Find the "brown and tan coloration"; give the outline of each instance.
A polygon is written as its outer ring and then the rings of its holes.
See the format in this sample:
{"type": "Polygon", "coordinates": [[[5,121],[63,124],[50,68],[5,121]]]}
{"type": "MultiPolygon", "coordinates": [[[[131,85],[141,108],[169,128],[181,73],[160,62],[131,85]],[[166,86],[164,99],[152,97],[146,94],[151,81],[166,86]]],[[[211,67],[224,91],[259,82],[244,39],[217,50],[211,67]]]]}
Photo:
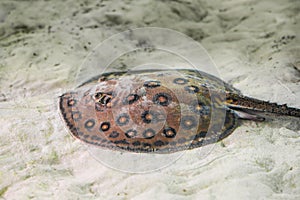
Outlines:
{"type": "Polygon", "coordinates": [[[60,98],[59,105],[61,114],[72,135],[85,143],[109,149],[137,152],[170,153],[214,143],[221,140],[231,134],[238,125],[241,119],[263,121],[264,119],[252,112],[268,112],[285,115],[300,117],[300,109],[290,108],[285,105],[279,105],[243,96],[239,91],[216,77],[199,71],[187,70],[159,70],[151,71],[118,72],[106,73],[91,79],[78,87],[76,91],[63,94],[60,98]]]}

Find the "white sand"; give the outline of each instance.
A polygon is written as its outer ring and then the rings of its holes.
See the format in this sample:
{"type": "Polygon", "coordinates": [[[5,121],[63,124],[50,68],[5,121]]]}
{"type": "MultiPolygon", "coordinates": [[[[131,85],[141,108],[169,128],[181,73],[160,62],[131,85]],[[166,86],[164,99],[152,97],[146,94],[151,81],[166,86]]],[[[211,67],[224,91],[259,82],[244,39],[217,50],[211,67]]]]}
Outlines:
{"type": "Polygon", "coordinates": [[[100,42],[116,33],[135,27],[154,26],[170,28],[186,34],[199,41],[207,49],[217,66],[222,78],[230,83],[247,95],[300,108],[300,57],[299,36],[300,6],[298,1],[269,0],[265,1],[254,0],[224,1],[156,1],[126,1],[122,3],[118,0],[99,2],[93,1],[67,0],[64,3],[57,1],[0,1],[0,8],[0,170],[0,196],[4,199],[187,199],[300,199],[300,130],[286,128],[290,120],[284,120],[279,123],[260,123],[248,122],[237,128],[235,132],[221,143],[216,144],[211,152],[204,158],[200,156],[201,150],[197,149],[186,152],[177,162],[159,171],[143,174],[124,173],[107,167],[94,159],[80,142],[74,140],[68,133],[59,117],[56,102],[58,96],[76,85],[76,73],[85,57],[100,42]]]}

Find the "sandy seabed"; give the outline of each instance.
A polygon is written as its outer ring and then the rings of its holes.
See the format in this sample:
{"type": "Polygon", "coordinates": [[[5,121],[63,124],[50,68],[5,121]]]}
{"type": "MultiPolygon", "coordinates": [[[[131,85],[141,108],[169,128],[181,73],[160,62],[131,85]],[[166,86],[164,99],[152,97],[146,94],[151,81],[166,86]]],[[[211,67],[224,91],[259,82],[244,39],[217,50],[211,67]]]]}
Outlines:
{"type": "MultiPolygon", "coordinates": [[[[217,143],[205,157],[201,156],[198,149],[188,151],[170,166],[148,173],[127,173],[105,166],[90,155],[86,147],[69,135],[58,114],[57,99],[62,93],[74,88],[78,82],[76,75],[85,57],[102,41],[119,32],[139,27],[161,27],[176,30],[189,36],[203,45],[215,62],[222,79],[239,89],[244,95],[300,108],[300,52],[299,39],[300,1],[264,0],[198,1],[194,0],[172,1],[153,1],[149,0],[133,1],[55,0],[51,1],[0,1],[0,8],[0,172],[0,198],[6,199],[179,199],[300,199],[300,132],[291,125],[290,119],[267,123],[245,122],[233,134],[221,142],[217,143]]],[[[119,67],[124,70],[124,66],[119,67]]]]}

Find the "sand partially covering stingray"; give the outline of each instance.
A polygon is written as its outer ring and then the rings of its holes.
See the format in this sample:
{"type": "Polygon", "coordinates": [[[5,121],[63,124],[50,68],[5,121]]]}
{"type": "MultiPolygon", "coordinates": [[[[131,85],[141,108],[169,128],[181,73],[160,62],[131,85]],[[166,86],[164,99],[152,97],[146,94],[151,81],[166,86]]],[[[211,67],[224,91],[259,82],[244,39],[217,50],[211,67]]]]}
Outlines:
{"type": "MultiPolygon", "coordinates": [[[[218,0],[208,1],[201,0],[155,1],[148,0],[134,1],[55,0],[51,1],[31,1],[0,1],[0,8],[0,190],[0,198],[6,199],[177,199],[300,199],[300,140],[299,121],[283,118],[267,123],[246,122],[236,130],[231,136],[207,149],[196,149],[185,152],[181,157],[171,164],[158,170],[146,173],[129,173],[114,169],[117,166],[107,166],[91,156],[86,146],[69,135],[58,113],[57,99],[62,93],[74,88],[79,82],[76,75],[87,55],[104,40],[119,32],[139,27],[160,27],[172,29],[187,35],[202,44],[213,60],[222,79],[239,89],[245,95],[282,104],[286,103],[290,106],[300,108],[300,24],[300,3],[296,0],[284,1],[280,0],[250,1],[243,0],[227,1],[218,0]]],[[[123,164],[113,158],[109,161],[126,167],[126,160],[123,164]]],[[[130,171],[135,171],[134,166],[128,165],[130,171]]],[[[119,69],[126,70],[126,66],[119,65],[119,69]]]]}

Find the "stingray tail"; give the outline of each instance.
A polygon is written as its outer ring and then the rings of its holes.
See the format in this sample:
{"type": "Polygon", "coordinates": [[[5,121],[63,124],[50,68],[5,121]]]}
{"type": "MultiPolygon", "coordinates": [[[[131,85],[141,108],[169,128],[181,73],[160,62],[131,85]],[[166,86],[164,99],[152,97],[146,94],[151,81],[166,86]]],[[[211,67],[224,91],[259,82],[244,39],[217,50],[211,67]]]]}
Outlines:
{"type": "Polygon", "coordinates": [[[295,117],[299,117],[300,119],[300,109],[289,107],[285,104],[281,105],[275,103],[271,103],[267,101],[264,101],[256,99],[231,93],[227,93],[226,98],[227,106],[236,112],[241,119],[246,119],[259,121],[263,121],[265,117],[261,117],[264,116],[269,116],[270,114],[290,116],[295,117]]]}

